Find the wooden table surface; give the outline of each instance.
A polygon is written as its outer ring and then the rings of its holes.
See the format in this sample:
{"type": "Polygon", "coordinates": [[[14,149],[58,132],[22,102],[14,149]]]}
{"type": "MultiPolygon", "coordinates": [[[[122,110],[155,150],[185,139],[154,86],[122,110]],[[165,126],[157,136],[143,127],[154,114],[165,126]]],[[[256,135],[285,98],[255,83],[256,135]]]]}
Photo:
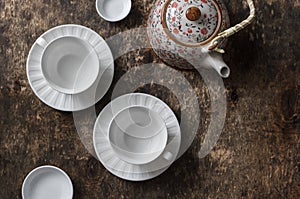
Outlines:
{"type": "MultiPolygon", "coordinates": [[[[300,1],[273,0],[255,1],[257,12],[257,19],[251,26],[230,38],[226,50],[224,57],[231,69],[231,77],[224,80],[227,99],[227,115],[223,131],[217,144],[208,156],[200,159],[197,154],[201,143],[197,136],[189,150],[165,172],[157,178],[144,182],[130,182],[122,180],[109,173],[86,149],[80,140],[74,125],[72,113],[56,111],[42,103],[34,94],[29,85],[26,75],[26,60],[31,46],[42,33],[55,26],[70,23],[84,25],[94,30],[106,39],[118,33],[132,28],[145,27],[148,14],[154,4],[154,0],[133,0],[132,13],[124,20],[117,23],[109,23],[100,18],[95,9],[95,0],[38,0],[34,1],[24,0],[1,0],[0,5],[0,146],[0,199],[21,198],[21,187],[25,176],[35,167],[48,164],[58,166],[67,172],[71,178],[74,186],[74,199],[115,198],[300,198],[300,66],[299,35],[300,1]]],[[[197,71],[178,71],[188,79],[198,97],[201,113],[201,124],[197,133],[203,134],[209,123],[210,104],[209,95],[205,84],[197,71]]],[[[141,49],[123,55],[115,61],[115,72],[113,86],[127,70],[142,64],[161,61],[153,54],[152,49],[141,49]]],[[[163,99],[175,112],[179,118],[180,108],[172,92],[159,85],[143,85],[138,91],[149,93],[163,99]]],[[[246,4],[238,0],[224,0],[229,10],[232,25],[247,17],[248,11],[246,4]]],[[[98,113],[111,99],[112,88],[96,106],[98,113]]]]}

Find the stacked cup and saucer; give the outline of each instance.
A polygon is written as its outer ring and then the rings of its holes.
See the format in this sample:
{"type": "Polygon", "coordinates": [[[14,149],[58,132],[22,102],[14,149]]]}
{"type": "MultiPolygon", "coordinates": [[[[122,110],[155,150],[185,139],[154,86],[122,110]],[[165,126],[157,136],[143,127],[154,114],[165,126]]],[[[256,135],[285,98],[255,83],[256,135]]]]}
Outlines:
{"type": "Polygon", "coordinates": [[[115,99],[104,108],[99,115],[95,123],[93,138],[94,148],[98,158],[107,170],[120,178],[132,181],[141,181],[153,178],[161,174],[177,159],[177,155],[179,151],[181,139],[180,127],[173,111],[161,100],[151,95],[140,93],[133,93],[121,96],[115,99]]]}
{"type": "Polygon", "coordinates": [[[71,24],[63,25],[50,29],[38,38],[31,48],[27,61],[27,76],[32,89],[39,99],[49,106],[62,111],[76,111],[85,109],[93,105],[102,98],[109,88],[113,78],[114,68],[113,56],[109,47],[101,36],[89,28],[79,25],[71,24]]]}

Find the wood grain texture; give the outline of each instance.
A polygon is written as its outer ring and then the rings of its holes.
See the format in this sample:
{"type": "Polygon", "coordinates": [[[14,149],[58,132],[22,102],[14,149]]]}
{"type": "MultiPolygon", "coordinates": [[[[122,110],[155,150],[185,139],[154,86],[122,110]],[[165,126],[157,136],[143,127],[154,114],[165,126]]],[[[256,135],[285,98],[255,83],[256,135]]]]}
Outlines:
{"type": "MultiPolygon", "coordinates": [[[[299,32],[300,4],[298,0],[292,1],[279,0],[255,1],[257,10],[256,19],[252,25],[233,36],[229,40],[224,57],[232,72],[230,78],[224,81],[227,92],[227,116],[225,126],[217,145],[207,157],[199,159],[197,154],[199,150],[201,138],[209,123],[210,103],[208,91],[200,75],[195,71],[179,71],[188,79],[198,96],[202,114],[200,123],[199,134],[190,149],[164,173],[155,179],[140,183],[124,181],[112,175],[95,159],[87,151],[79,139],[74,126],[72,114],[56,111],[43,104],[32,92],[26,77],[26,59],[31,46],[38,36],[50,28],[62,24],[71,23],[80,24],[91,28],[106,38],[131,28],[145,27],[148,14],[154,4],[153,0],[134,0],[132,11],[125,20],[115,23],[109,23],[101,19],[96,13],[94,0],[38,0],[34,1],[24,0],[1,0],[0,5],[0,139],[0,199],[21,198],[21,190],[22,182],[27,173],[37,166],[48,164],[59,166],[69,174],[74,184],[74,199],[121,198],[300,198],[300,69],[299,32]]],[[[128,69],[150,62],[160,62],[150,49],[142,49],[124,55],[115,62],[116,73],[114,79],[114,84],[128,69]]],[[[167,102],[180,118],[180,107],[172,92],[158,85],[150,84],[142,87],[138,90],[155,95],[167,102]]],[[[247,5],[238,0],[224,0],[229,10],[232,25],[238,23],[248,15],[247,5]]],[[[110,100],[110,91],[97,106],[98,113],[110,100]]],[[[179,82],[173,81],[175,85],[179,82]]]]}

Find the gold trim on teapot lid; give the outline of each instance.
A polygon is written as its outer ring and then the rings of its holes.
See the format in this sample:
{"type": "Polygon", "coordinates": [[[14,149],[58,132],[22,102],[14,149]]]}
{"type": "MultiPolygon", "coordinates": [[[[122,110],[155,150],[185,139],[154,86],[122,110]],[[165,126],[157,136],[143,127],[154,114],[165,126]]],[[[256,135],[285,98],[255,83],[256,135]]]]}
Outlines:
{"type": "Polygon", "coordinates": [[[166,34],[175,42],[180,45],[189,46],[199,46],[204,45],[210,42],[218,33],[221,27],[222,21],[222,15],[221,8],[215,0],[167,0],[164,5],[162,9],[161,15],[161,19],[162,25],[166,34]]]}

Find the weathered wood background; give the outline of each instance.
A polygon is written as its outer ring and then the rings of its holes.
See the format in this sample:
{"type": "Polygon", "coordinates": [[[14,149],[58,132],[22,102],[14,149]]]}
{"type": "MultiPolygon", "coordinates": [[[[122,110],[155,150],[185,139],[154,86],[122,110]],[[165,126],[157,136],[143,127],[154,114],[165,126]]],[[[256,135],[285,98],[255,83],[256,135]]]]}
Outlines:
{"type": "MultiPolygon", "coordinates": [[[[140,183],[135,183],[122,180],[112,175],[95,159],[87,151],[81,142],[74,127],[72,114],[56,111],[45,105],[33,94],[26,77],[26,59],[30,48],[39,35],[54,26],[69,23],[80,24],[91,28],[106,38],[131,28],[145,27],[148,14],[154,4],[153,0],[133,0],[132,12],[125,20],[117,23],[109,23],[101,19],[96,12],[93,0],[34,0],[0,0],[0,157],[0,199],[21,198],[21,190],[22,182],[27,173],[37,166],[48,164],[55,165],[65,170],[70,176],[74,185],[74,199],[113,198],[300,198],[300,65],[299,36],[300,0],[255,0],[257,11],[256,21],[248,28],[230,38],[224,57],[231,69],[231,77],[224,81],[227,92],[227,116],[225,126],[217,145],[207,157],[199,159],[197,155],[200,143],[196,138],[190,149],[164,173],[155,179],[140,183]]],[[[130,68],[146,63],[160,61],[149,48],[129,53],[116,60],[114,83],[130,68]]],[[[202,114],[199,135],[204,131],[209,121],[209,99],[206,87],[200,75],[195,71],[180,72],[189,80],[198,95],[202,114]]],[[[176,99],[171,93],[156,85],[146,85],[139,90],[158,96],[167,102],[179,116],[179,108],[176,99]]],[[[248,8],[239,0],[225,0],[230,14],[232,25],[247,17],[248,8]]],[[[99,110],[110,101],[110,91],[97,106],[99,110]]]]}

